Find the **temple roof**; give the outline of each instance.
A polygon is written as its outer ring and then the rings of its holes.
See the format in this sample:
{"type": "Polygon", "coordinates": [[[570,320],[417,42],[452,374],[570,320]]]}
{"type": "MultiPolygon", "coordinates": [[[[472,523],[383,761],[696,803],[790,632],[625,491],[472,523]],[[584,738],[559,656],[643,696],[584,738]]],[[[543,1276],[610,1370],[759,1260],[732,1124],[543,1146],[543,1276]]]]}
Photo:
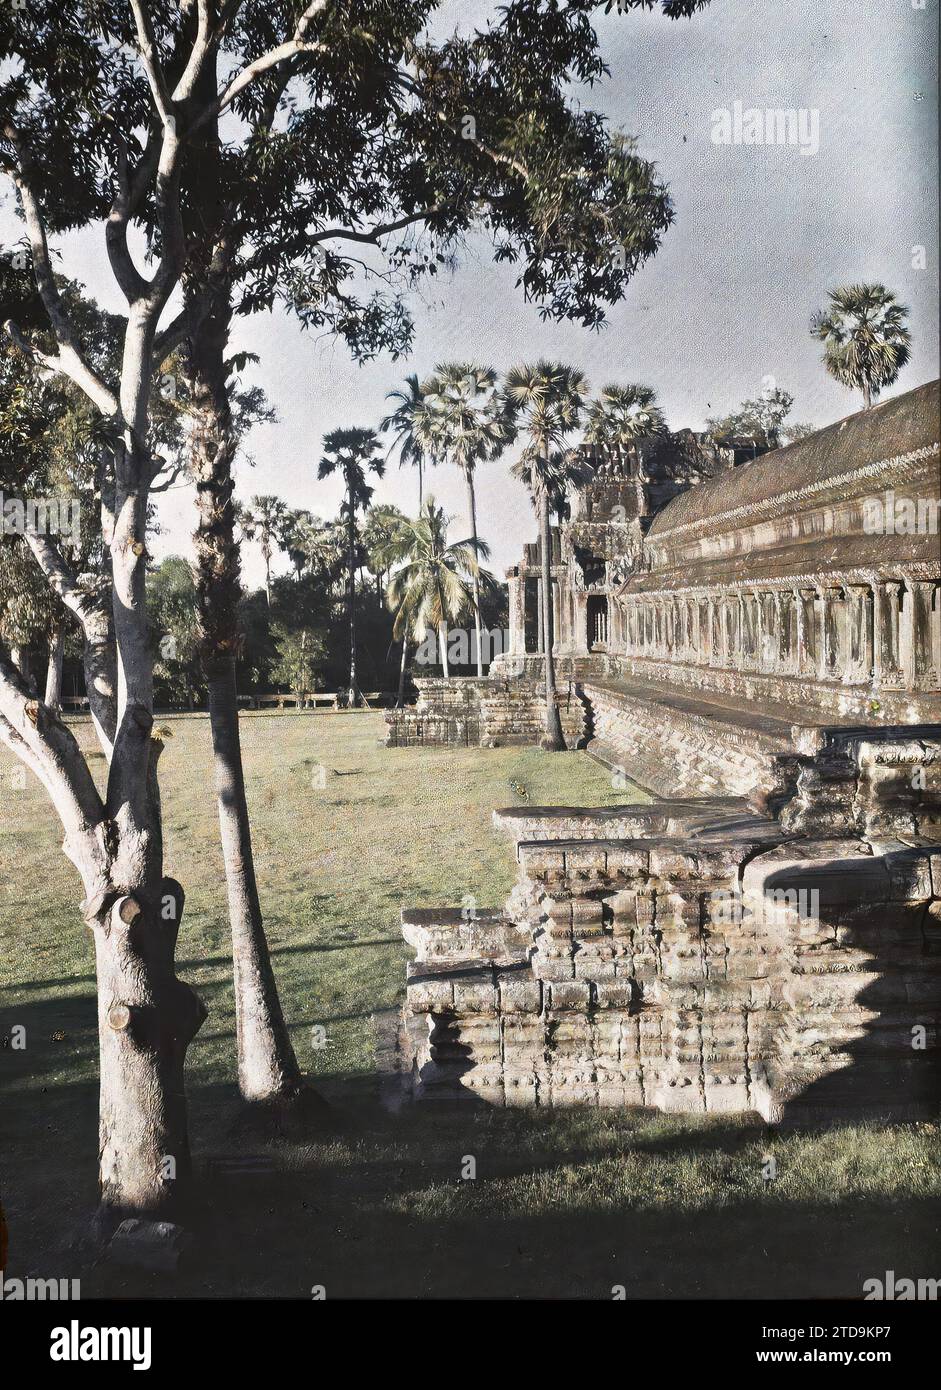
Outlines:
{"type": "Polygon", "coordinates": [[[933,381],[872,408],[847,417],[794,444],[773,451],[700,483],[669,502],[653,521],[648,534],[651,541],[664,540],[679,527],[688,534],[707,524],[710,530],[728,520],[730,527],[748,521],[748,512],[788,501],[799,504],[801,495],[818,495],[830,479],[840,479],[840,490],[845,497],[854,491],[849,475],[860,474],[860,489],[867,492],[871,485],[864,470],[937,447],[939,436],[939,381],[933,381]]]}

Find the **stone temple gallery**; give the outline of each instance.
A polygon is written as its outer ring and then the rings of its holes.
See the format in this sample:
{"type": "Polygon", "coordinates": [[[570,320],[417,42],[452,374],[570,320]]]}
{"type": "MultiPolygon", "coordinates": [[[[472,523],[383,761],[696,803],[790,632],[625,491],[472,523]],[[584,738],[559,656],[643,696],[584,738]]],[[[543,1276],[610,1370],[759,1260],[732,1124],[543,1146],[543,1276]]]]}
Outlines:
{"type": "MultiPolygon", "coordinates": [[[[938,1029],[941,1012],[941,568],[938,383],[931,383],[776,450],[763,452],[748,440],[710,441],[689,431],[644,440],[601,463],[552,534],[551,577],[558,693],[565,738],[611,768],[613,795],[604,807],[515,806],[494,812],[494,825],[515,847],[519,879],[506,905],[487,910],[420,904],[402,910],[403,934],[414,950],[402,1017],[382,1059],[397,1094],[496,1105],[642,1105],[675,1111],[756,1111],[771,1122],[802,1122],[876,1115],[905,1120],[939,1113],[938,1029]],[[642,802],[615,794],[630,785],[649,794],[642,802]]],[[[544,719],[539,546],[529,545],[509,573],[510,645],[483,679],[420,679],[417,705],[387,715],[389,746],[538,742],[544,719]]],[[[465,893],[475,900],[472,862],[465,893]]]]}

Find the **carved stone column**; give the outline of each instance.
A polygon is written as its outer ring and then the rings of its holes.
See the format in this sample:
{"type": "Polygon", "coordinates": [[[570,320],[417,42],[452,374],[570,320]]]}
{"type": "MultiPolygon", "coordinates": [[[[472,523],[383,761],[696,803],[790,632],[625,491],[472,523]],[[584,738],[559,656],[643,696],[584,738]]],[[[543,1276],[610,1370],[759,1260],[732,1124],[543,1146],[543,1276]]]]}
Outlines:
{"type": "Polygon", "coordinates": [[[899,581],[879,581],[876,586],[875,601],[875,681],[879,686],[890,689],[904,688],[904,679],[900,658],[900,605],[902,586],[899,581]]]}
{"type": "Polygon", "coordinates": [[[758,669],[762,672],[770,672],[774,663],[774,652],[776,645],[776,635],[773,630],[773,600],[767,590],[756,594],[757,627],[756,631],[758,660],[758,669]]]}
{"type": "Polygon", "coordinates": [[[846,656],[845,645],[845,603],[841,585],[826,584],[821,587],[821,612],[822,632],[820,678],[829,681],[843,682],[845,676],[846,656]]]}
{"type": "Polygon", "coordinates": [[[797,605],[797,665],[798,673],[803,676],[816,676],[817,666],[816,615],[816,591],[812,588],[802,588],[796,591],[797,605]]]}
{"type": "Polygon", "coordinates": [[[737,650],[737,664],[739,669],[747,671],[750,667],[748,618],[744,592],[739,591],[735,596],[734,600],[737,612],[736,620],[738,637],[737,650]]]}
{"type": "Polygon", "coordinates": [[[511,657],[525,654],[525,622],[523,601],[524,581],[518,573],[509,573],[508,578],[509,653],[511,657]]]}
{"type": "Polygon", "coordinates": [[[934,580],[917,580],[912,582],[914,643],[914,681],[916,689],[936,691],[941,689],[941,583],[934,580]]]}
{"type": "Polygon", "coordinates": [[[792,617],[789,600],[790,596],[787,590],[776,589],[774,593],[775,621],[778,638],[776,657],[776,666],[779,674],[786,674],[790,672],[791,631],[792,617]]]}
{"type": "Polygon", "coordinates": [[[853,684],[867,684],[871,681],[873,664],[873,640],[872,593],[869,585],[854,584],[847,587],[848,605],[848,645],[847,678],[853,684]]]}
{"type": "Polygon", "coordinates": [[[737,645],[735,631],[735,616],[737,605],[733,595],[724,595],[721,602],[723,647],[722,652],[723,665],[727,668],[734,668],[737,664],[737,645]]]}

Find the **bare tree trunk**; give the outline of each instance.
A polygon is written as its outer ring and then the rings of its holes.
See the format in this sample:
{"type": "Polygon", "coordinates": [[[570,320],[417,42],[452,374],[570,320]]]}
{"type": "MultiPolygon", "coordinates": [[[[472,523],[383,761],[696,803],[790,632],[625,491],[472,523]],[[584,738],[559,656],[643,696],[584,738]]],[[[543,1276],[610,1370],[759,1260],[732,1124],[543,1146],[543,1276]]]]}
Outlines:
{"type": "Polygon", "coordinates": [[[449,679],[449,671],[447,651],[447,629],[446,624],[442,622],[439,626],[438,633],[441,655],[441,661],[444,679],[449,679]]]}
{"type": "Polygon", "coordinates": [[[539,510],[540,524],[543,614],[546,719],[546,733],[541,745],[548,751],[563,751],[566,746],[563,735],[557,697],[553,651],[554,637],[551,565],[551,534],[549,504],[547,495],[543,489],[540,499],[539,510]]]}
{"type": "MultiPolygon", "coordinates": [[[[484,674],[483,668],[480,601],[479,575],[476,568],[472,575],[474,615],[477,648],[476,659],[478,677],[482,678],[484,674]]],[[[476,558],[478,540],[473,470],[469,469],[464,471],[467,487],[472,539],[476,558]]]]}
{"type": "Polygon", "coordinates": [[[182,888],[172,880],[164,878],[158,898],[139,890],[106,902],[91,923],[95,940],[98,995],[100,1069],[100,1207],[96,1224],[103,1237],[126,1216],[183,1216],[191,1170],[183,1070],[187,1048],[207,1014],[197,995],[174,974],[174,955],[183,904],[182,888]]]}
{"type": "Polygon", "coordinates": [[[65,640],[65,623],[58,623],[50,637],[44,700],[45,705],[50,709],[58,712],[61,707],[62,681],[65,640]]]}
{"type": "Polygon", "coordinates": [[[209,676],[209,709],[213,743],[215,781],[232,938],[239,1082],[242,1095],[251,1102],[294,1097],[302,1088],[302,1079],[280,1003],[263,926],[253,860],[251,836],[244,782],[238,722],[234,656],[216,661],[209,676]]]}
{"type": "Polygon", "coordinates": [[[301,1091],[302,1079],[281,1008],[265,935],[256,882],[240,748],[235,670],[240,562],[234,527],[232,464],[236,448],[228,397],[224,359],[231,313],[227,285],[210,285],[215,298],[191,338],[190,363],[197,420],[193,443],[199,524],[195,535],[197,600],[201,619],[203,661],[209,684],[209,708],[220,831],[232,936],[240,1091],[248,1101],[291,1098],[301,1091]]]}

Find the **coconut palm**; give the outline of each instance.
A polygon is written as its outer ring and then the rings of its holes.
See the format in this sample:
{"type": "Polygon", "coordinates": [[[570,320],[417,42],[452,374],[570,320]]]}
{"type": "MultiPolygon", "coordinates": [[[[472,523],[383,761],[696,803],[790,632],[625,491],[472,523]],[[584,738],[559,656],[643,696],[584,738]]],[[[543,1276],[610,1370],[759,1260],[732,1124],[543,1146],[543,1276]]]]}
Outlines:
{"type": "Polygon", "coordinates": [[[405,388],[387,392],[386,400],[398,401],[397,407],[380,422],[380,433],[391,433],[392,439],[387,455],[387,459],[397,448],[399,453],[399,466],[414,465],[418,471],[418,505],[421,510],[423,498],[423,466],[438,462],[432,415],[426,399],[425,388],[419,381],[418,376],[413,373],[406,378],[405,388]]]}
{"type": "Polygon", "coordinates": [[[553,458],[554,453],[564,457],[568,437],[579,425],[588,391],[588,384],[583,372],[561,363],[542,360],[512,368],[505,377],[505,392],[514,408],[519,425],[528,436],[528,442],[512,472],[527,486],[539,523],[542,576],[542,624],[544,652],[546,714],[546,732],[542,746],[554,752],[565,749],[557,700],[553,651],[554,640],[551,577],[551,536],[550,513],[558,487],[557,477],[559,464],[553,458]]]}
{"type": "Polygon", "coordinates": [[[844,386],[862,390],[867,410],[884,388],[893,384],[910,357],[911,336],[906,324],[908,309],[899,303],[895,295],[881,284],[856,284],[837,288],[829,293],[829,309],[815,315],[811,322],[811,334],[825,345],[824,360],[827,371],[844,386]]]}
{"type": "Polygon", "coordinates": [[[612,384],[603,387],[598,397],[588,405],[585,433],[585,442],[594,446],[605,457],[615,456],[634,441],[652,435],[666,435],[668,431],[664,413],[657,403],[654,389],[636,382],[623,385],[612,384]]]}
{"type": "MultiPolygon", "coordinates": [[[[433,436],[441,456],[457,466],[464,476],[467,492],[472,541],[478,540],[474,478],[477,464],[496,459],[514,439],[516,433],[512,407],[499,386],[495,369],[467,363],[447,363],[437,367],[425,387],[426,401],[432,412],[433,436]]],[[[479,582],[476,573],[473,577],[474,616],[477,644],[477,670],[479,678],[483,676],[483,664],[479,582]]]]}
{"type": "Polygon", "coordinates": [[[238,520],[245,539],[256,540],[259,544],[265,566],[265,590],[269,607],[271,602],[271,560],[276,548],[280,548],[290,514],[286,504],[278,497],[271,495],[257,495],[252,497],[248,505],[238,509],[238,520]]]}
{"type": "Polygon", "coordinates": [[[347,547],[347,580],[350,647],[350,666],[348,702],[351,707],[356,703],[359,693],[356,668],[355,574],[357,563],[357,513],[366,509],[374,492],[367,480],[369,473],[380,478],[384,473],[384,464],[379,455],[379,439],[373,430],[362,428],[348,428],[331,431],[323,440],[323,455],[318,466],[318,479],[322,480],[336,473],[342,476],[345,489],[345,499],[339,511],[346,527],[347,547]]]}
{"type": "Polygon", "coordinates": [[[429,496],[416,520],[405,519],[389,543],[384,555],[388,564],[400,566],[391,577],[387,591],[387,603],[396,616],[392,634],[406,644],[410,639],[421,642],[430,630],[438,633],[444,677],[449,675],[447,652],[447,628],[472,610],[474,598],[473,580],[479,573],[479,560],[489,558],[489,549],[484,542],[470,538],[448,544],[447,536],[451,519],[429,496]]]}

